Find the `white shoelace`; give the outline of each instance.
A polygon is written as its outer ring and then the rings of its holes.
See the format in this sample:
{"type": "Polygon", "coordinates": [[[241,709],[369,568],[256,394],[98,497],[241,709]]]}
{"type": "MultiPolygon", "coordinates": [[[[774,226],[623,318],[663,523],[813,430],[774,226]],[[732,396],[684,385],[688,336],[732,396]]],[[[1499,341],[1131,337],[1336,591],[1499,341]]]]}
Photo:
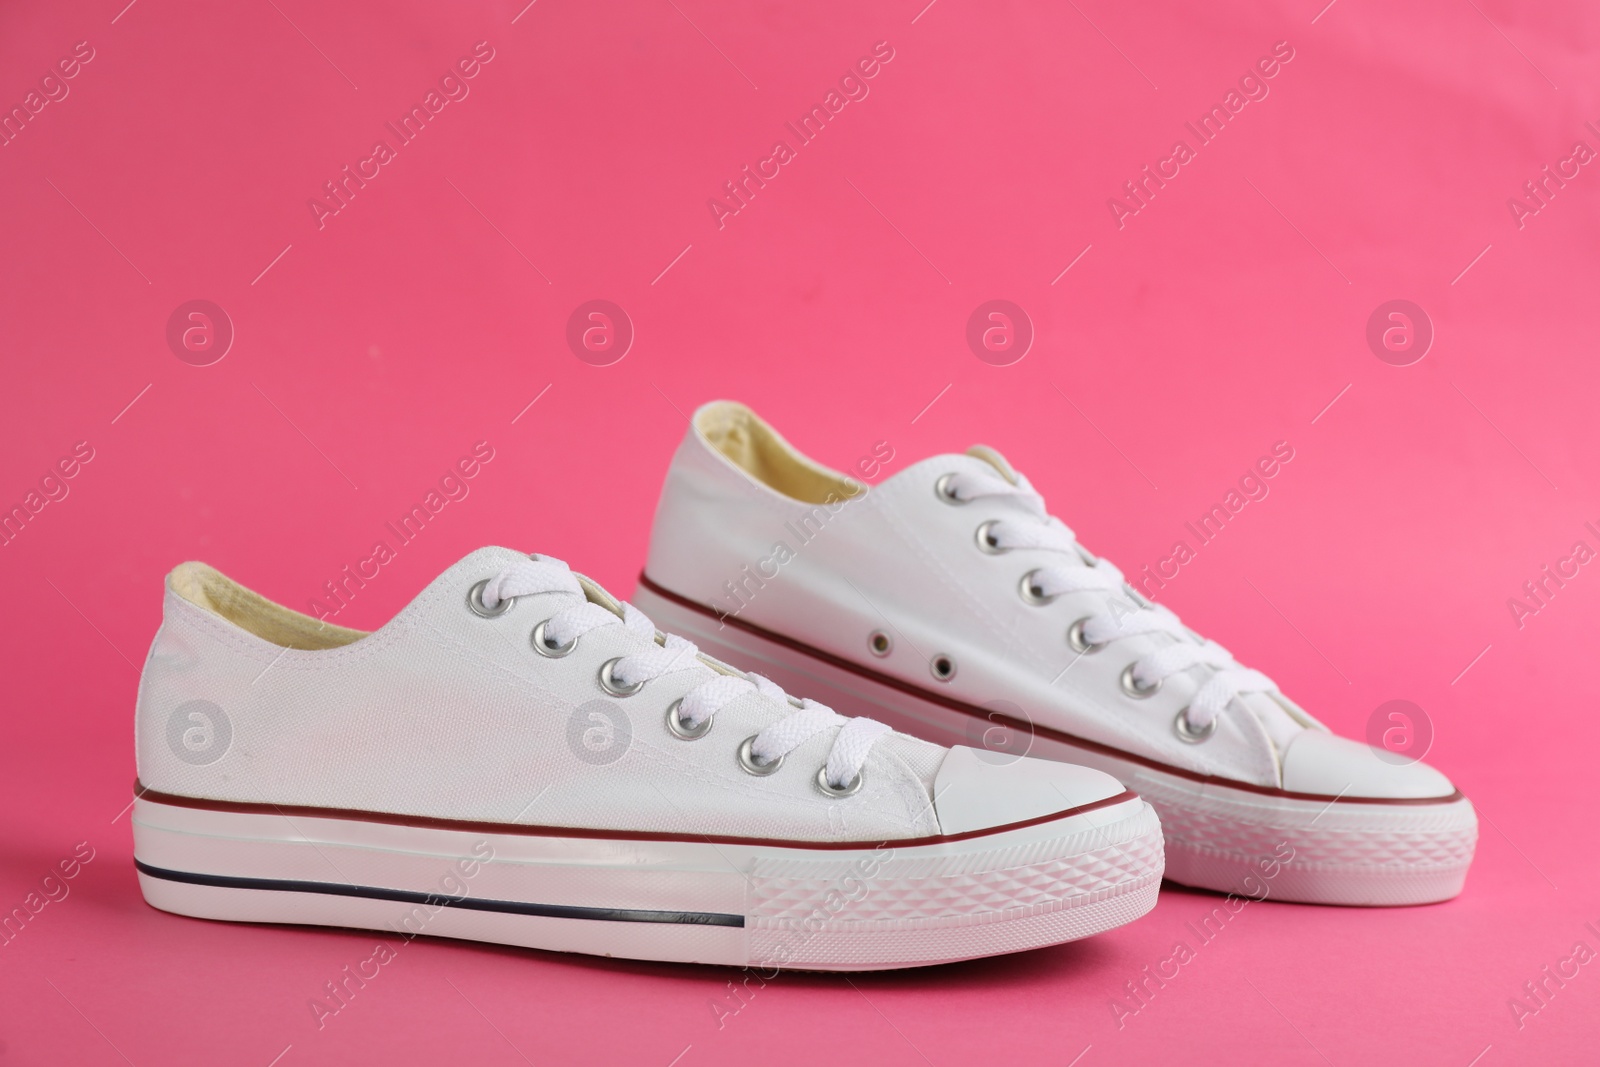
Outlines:
{"type": "MultiPolygon", "coordinates": [[[[677,635],[664,635],[664,645],[655,645],[657,630],[647,616],[630,604],[623,603],[624,618],[587,599],[559,611],[544,622],[543,638],[552,649],[568,645],[592,630],[620,624],[652,645],[651,649],[622,657],[611,669],[611,679],[624,688],[685,670],[698,670],[712,676],[691,689],[682,699],[677,716],[684,729],[694,731],[725,705],[755,690],[796,709],[754,735],[750,750],[758,765],[771,766],[818,734],[838,728],[825,767],[826,782],[834,789],[845,790],[855,783],[875,741],[892,729],[874,719],[845,717],[812,700],[792,701],[780,686],[759,674],[734,675],[715,672],[700,660],[695,644],[677,635]]],[[[584,594],[581,585],[565,563],[546,557],[531,557],[513,562],[488,581],[480,596],[484,607],[492,612],[501,601],[545,593],[584,594]]]]}
{"type": "Polygon", "coordinates": [[[1033,593],[1043,600],[1081,591],[1126,597],[1130,610],[1113,614],[1109,610],[1090,616],[1081,626],[1082,641],[1099,647],[1119,638],[1150,634],[1168,635],[1171,642],[1139,658],[1132,665],[1132,683],[1141,690],[1152,690],[1168,677],[1196,667],[1209,668],[1210,675],[1193,698],[1183,717],[1197,734],[1208,731],[1232,699],[1247,692],[1277,692],[1277,685],[1261,672],[1241,666],[1225,648],[1188,630],[1171,610],[1134,595],[1122,572],[1106,559],[1095,559],[1078,545],[1074,532],[1057,518],[1048,514],[1042,496],[1018,473],[1016,485],[997,474],[960,472],[946,476],[943,490],[961,502],[987,497],[1008,497],[1018,502],[1028,515],[1015,519],[996,520],[988,525],[987,538],[993,549],[1037,549],[1061,554],[1061,561],[1034,570],[1029,577],[1033,593]]]}

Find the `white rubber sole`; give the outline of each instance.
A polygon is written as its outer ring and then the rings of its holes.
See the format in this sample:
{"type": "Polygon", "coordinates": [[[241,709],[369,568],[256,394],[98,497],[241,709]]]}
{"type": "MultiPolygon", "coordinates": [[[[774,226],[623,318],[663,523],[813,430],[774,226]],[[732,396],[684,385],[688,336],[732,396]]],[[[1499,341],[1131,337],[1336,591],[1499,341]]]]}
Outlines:
{"type": "Polygon", "coordinates": [[[359,813],[316,814],[307,809],[237,810],[252,807],[146,794],[134,804],[133,823],[139,879],[147,903],[164,911],[206,919],[363,928],[406,940],[420,934],[632,959],[720,964],[764,969],[863,970],[916,966],[1026,950],[1090,936],[1133,921],[1153,908],[1164,868],[1160,824],[1151,806],[1132,796],[999,831],[912,843],[799,846],[719,841],[587,836],[540,828],[360,818],[359,813]]]}
{"type": "MultiPolygon", "coordinates": [[[[1085,745],[1074,745],[1067,736],[1036,729],[1025,754],[1083,765],[1110,773],[1157,808],[1165,835],[1166,877],[1179,884],[1265,899],[1356,906],[1388,906],[1433,903],[1459,895],[1475,850],[1478,823],[1471,803],[1463,796],[1426,802],[1364,802],[1343,798],[1311,798],[1230,786],[1217,779],[1198,779],[1085,745]]],[[[866,715],[941,745],[980,745],[973,732],[974,721],[987,726],[982,714],[959,710],[863,675],[872,668],[847,669],[816,655],[729,622],[719,627],[715,614],[681,604],[641,583],[632,601],[664,629],[688,637],[711,655],[767,675],[790,691],[817,699],[846,714],[866,715]]]]}

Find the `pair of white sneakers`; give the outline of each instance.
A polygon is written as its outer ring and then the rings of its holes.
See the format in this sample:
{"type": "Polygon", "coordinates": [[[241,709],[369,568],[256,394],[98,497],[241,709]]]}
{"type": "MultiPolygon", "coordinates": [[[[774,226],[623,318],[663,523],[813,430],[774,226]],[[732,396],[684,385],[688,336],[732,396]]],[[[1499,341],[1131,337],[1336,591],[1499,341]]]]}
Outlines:
{"type": "Polygon", "coordinates": [[[452,566],[382,629],[368,633],[330,625],[267,601],[198,562],[168,575],[164,617],[143,672],[137,707],[136,863],[146,900],[167,911],[204,918],[346,926],[635,958],[773,968],[856,970],[929,964],[1057,944],[1124,925],[1153,908],[1161,879],[1250,897],[1337,904],[1420,904],[1459,893],[1476,843],[1474,809],[1446,778],[1420,763],[1401,765],[1329,732],[1272,684],[1135,592],[1112,564],[1089,553],[999,454],[984,447],[922,461],[872,487],[806,459],[745,406],[720,401],[701,408],[667,475],[635,608],[551,558],[485,547],[452,566]]]}

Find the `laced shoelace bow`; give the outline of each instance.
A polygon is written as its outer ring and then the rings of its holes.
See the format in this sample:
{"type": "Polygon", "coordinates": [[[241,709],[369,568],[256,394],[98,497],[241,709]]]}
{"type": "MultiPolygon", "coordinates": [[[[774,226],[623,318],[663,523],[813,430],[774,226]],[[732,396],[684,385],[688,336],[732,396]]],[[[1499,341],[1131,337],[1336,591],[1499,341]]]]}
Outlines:
{"type": "MultiPolygon", "coordinates": [[[[1275,683],[1263,673],[1240,665],[1222,645],[1191,632],[1170,609],[1131,596],[1132,609],[1123,613],[1099,612],[1074,625],[1085,651],[1128,636],[1161,634],[1173,640],[1133,661],[1126,675],[1136,696],[1152,694],[1166,678],[1199,666],[1210,672],[1182,716],[1195,736],[1208,736],[1228,704],[1243,693],[1277,691],[1275,683]]],[[[943,476],[938,490],[953,501],[962,503],[986,497],[1007,497],[1022,506],[1022,516],[988,521],[980,533],[992,550],[1033,549],[1059,554],[1060,560],[1035,569],[1023,580],[1026,591],[1039,603],[1066,594],[1090,591],[1118,597],[1131,588],[1120,570],[1108,560],[1093,558],[1081,549],[1072,530],[1047,511],[1042,497],[1021,474],[1015,485],[997,474],[963,471],[943,476]]]]}
{"type": "MultiPolygon", "coordinates": [[[[846,717],[813,700],[793,701],[777,684],[758,674],[722,674],[702,664],[697,646],[678,635],[665,635],[663,643],[656,645],[657,628],[643,612],[624,602],[622,617],[586,599],[558,611],[537,627],[534,640],[544,642],[544,652],[566,654],[585,633],[609,626],[622,626],[651,645],[648,649],[626,655],[608,664],[602,680],[616,695],[626,695],[663,676],[685,670],[700,670],[712,676],[690,689],[673,712],[684,737],[700,736],[719,709],[754,690],[795,709],[757,733],[747,744],[756,774],[772,769],[790,753],[819,734],[837,729],[821,778],[831,789],[842,792],[857,789],[861,771],[875,742],[892,728],[872,719],[846,717]]],[[[502,602],[543,593],[583,594],[579,581],[564,562],[533,556],[513,562],[484,584],[478,596],[485,611],[496,612],[502,602]]]]}

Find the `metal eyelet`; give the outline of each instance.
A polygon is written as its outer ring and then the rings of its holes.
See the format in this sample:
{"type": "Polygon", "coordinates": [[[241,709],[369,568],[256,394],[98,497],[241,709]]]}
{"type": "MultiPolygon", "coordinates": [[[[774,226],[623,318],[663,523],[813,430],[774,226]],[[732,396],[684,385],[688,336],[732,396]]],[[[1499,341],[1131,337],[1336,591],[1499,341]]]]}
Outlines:
{"type": "Polygon", "coordinates": [[[565,645],[552,645],[546,641],[545,634],[547,624],[551,620],[545,620],[537,625],[533,630],[530,638],[530,642],[535,651],[546,658],[563,658],[572,652],[577,646],[579,637],[575,636],[565,645]]]}
{"type": "Polygon", "coordinates": [[[501,598],[496,607],[491,609],[484,604],[482,598],[483,592],[489,582],[487,578],[474,584],[469,591],[466,600],[469,609],[476,615],[482,618],[496,618],[508,612],[514,604],[514,598],[501,598]]]}
{"type": "Polygon", "coordinates": [[[1019,593],[1022,599],[1027,603],[1034,606],[1042,606],[1050,603],[1055,599],[1056,595],[1046,595],[1039,591],[1034,580],[1038,570],[1033,570],[1024,575],[1019,584],[1019,593]]]}
{"type": "Polygon", "coordinates": [[[616,657],[605,662],[600,668],[598,678],[600,686],[607,692],[614,696],[623,697],[632,695],[640,691],[646,683],[644,680],[626,686],[616,680],[613,673],[616,664],[621,661],[621,657],[616,657]]]}
{"type": "Polygon", "coordinates": [[[930,671],[936,680],[942,682],[948,682],[954,678],[957,672],[956,663],[952,657],[944,653],[937,653],[930,661],[930,671]]]}
{"type": "Polygon", "coordinates": [[[776,772],[784,763],[786,756],[780,756],[776,759],[766,763],[761,763],[757,761],[753,752],[753,745],[757,735],[752,735],[741,743],[737,753],[738,764],[746,773],[756,776],[767,776],[776,772]]]}
{"type": "Polygon", "coordinates": [[[999,524],[999,520],[989,520],[980,524],[975,531],[975,538],[978,548],[986,554],[998,555],[1010,552],[1010,548],[998,544],[993,538],[992,533],[993,527],[999,524]]]}
{"type": "Polygon", "coordinates": [[[935,495],[945,503],[958,506],[969,503],[954,494],[950,487],[950,483],[956,476],[954,472],[939,476],[934,486],[935,495]]]}
{"type": "Polygon", "coordinates": [[[685,724],[680,715],[682,699],[672,701],[666,712],[666,724],[672,734],[682,740],[695,740],[705,736],[712,728],[715,718],[709,715],[692,727],[685,724]]]}
{"type": "Polygon", "coordinates": [[[822,793],[831,798],[843,798],[851,796],[860,791],[864,777],[864,768],[855,775],[850,782],[840,789],[835,787],[827,780],[826,766],[820,767],[816,779],[817,786],[822,793]]]}
{"type": "Polygon", "coordinates": [[[1074,622],[1067,630],[1067,642],[1074,651],[1080,654],[1089,654],[1097,651],[1104,647],[1104,644],[1096,644],[1088,642],[1084,634],[1085,627],[1090,622],[1092,617],[1086,616],[1074,622]]]}
{"type": "Polygon", "coordinates": [[[880,658],[888,656],[893,648],[893,641],[886,632],[879,630],[870,634],[868,640],[869,651],[874,655],[880,658]]]}
{"type": "Polygon", "coordinates": [[[1216,731],[1219,720],[1215,718],[1205,727],[1197,729],[1188,720],[1188,707],[1177,713],[1174,720],[1174,729],[1180,740],[1192,744],[1198,744],[1210,738],[1216,731]]]}
{"type": "Polygon", "coordinates": [[[1162,686],[1162,681],[1158,680],[1147,687],[1139,685],[1135,675],[1134,664],[1130,663],[1121,673],[1119,680],[1123,692],[1128,696],[1135,699],[1145,699],[1156,693],[1162,686]]]}

